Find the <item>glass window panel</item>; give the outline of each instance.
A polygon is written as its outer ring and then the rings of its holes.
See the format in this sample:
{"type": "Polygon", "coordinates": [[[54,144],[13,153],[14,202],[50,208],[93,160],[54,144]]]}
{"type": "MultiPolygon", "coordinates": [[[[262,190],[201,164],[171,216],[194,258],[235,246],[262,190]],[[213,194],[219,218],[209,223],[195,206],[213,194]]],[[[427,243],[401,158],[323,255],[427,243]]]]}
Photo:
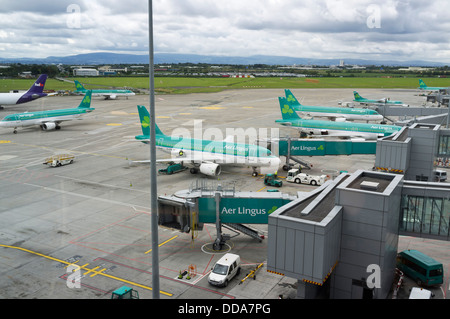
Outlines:
{"type": "Polygon", "coordinates": [[[430,213],[431,217],[431,224],[430,233],[435,235],[439,235],[440,225],[442,210],[442,199],[434,198],[436,199],[432,199],[432,204],[430,213]]]}
{"type": "Polygon", "coordinates": [[[450,200],[448,199],[444,199],[442,207],[442,213],[440,221],[440,235],[450,237],[449,227],[450,219],[450,200]]]}

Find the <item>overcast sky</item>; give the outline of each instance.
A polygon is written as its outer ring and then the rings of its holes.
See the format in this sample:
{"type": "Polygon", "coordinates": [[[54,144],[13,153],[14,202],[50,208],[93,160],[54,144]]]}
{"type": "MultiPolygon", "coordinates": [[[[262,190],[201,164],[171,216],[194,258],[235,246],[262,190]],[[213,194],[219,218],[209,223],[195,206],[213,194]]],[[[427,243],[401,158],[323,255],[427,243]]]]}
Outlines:
{"type": "MultiPolygon", "coordinates": [[[[423,60],[450,63],[450,1],[446,0],[301,0],[153,0],[155,52],[235,56],[272,55],[297,57],[347,59],[351,58],[405,61],[410,60],[423,60]]],[[[148,0],[0,0],[0,57],[33,57],[62,56],[94,52],[107,52],[144,54],[148,52],[148,0]]]]}

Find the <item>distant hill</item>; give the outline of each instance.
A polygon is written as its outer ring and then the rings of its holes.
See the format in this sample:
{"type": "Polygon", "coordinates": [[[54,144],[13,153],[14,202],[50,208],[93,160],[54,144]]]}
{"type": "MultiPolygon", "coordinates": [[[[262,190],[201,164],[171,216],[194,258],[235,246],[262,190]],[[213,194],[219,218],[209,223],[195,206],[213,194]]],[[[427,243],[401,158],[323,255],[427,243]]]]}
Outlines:
{"type": "MultiPolygon", "coordinates": [[[[193,63],[243,65],[265,64],[268,65],[320,65],[327,66],[339,64],[340,59],[318,59],[300,58],[281,56],[273,56],[257,55],[245,57],[229,56],[197,55],[191,54],[156,53],[154,56],[155,64],[186,63],[193,63]]],[[[87,65],[128,64],[149,64],[149,55],[120,54],[114,53],[99,52],[95,53],[81,54],[61,57],[51,56],[42,59],[26,58],[0,58],[0,63],[46,64],[87,65]]],[[[424,61],[387,61],[355,59],[344,59],[346,65],[358,65],[413,66],[432,66],[436,67],[448,65],[449,64],[443,63],[424,61]]]]}

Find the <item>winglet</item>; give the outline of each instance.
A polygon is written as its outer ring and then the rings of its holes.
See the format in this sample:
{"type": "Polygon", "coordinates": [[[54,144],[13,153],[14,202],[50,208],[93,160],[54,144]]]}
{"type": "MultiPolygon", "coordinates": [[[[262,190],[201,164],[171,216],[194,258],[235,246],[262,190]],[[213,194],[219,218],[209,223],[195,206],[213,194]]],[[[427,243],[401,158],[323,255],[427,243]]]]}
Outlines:
{"type": "Polygon", "coordinates": [[[285,98],[281,97],[279,97],[279,100],[280,108],[283,120],[288,120],[297,119],[301,119],[292,107],[285,98]]]}

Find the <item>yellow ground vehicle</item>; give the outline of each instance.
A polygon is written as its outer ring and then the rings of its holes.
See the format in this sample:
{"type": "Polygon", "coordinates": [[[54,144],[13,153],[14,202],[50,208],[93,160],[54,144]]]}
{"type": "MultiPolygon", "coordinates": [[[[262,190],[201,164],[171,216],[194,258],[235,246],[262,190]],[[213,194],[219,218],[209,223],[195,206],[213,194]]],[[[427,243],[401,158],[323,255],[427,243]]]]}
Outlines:
{"type": "Polygon", "coordinates": [[[46,158],[43,164],[46,165],[53,167],[55,167],[69,164],[73,163],[75,156],[70,154],[58,154],[60,155],[56,155],[46,158]]]}

